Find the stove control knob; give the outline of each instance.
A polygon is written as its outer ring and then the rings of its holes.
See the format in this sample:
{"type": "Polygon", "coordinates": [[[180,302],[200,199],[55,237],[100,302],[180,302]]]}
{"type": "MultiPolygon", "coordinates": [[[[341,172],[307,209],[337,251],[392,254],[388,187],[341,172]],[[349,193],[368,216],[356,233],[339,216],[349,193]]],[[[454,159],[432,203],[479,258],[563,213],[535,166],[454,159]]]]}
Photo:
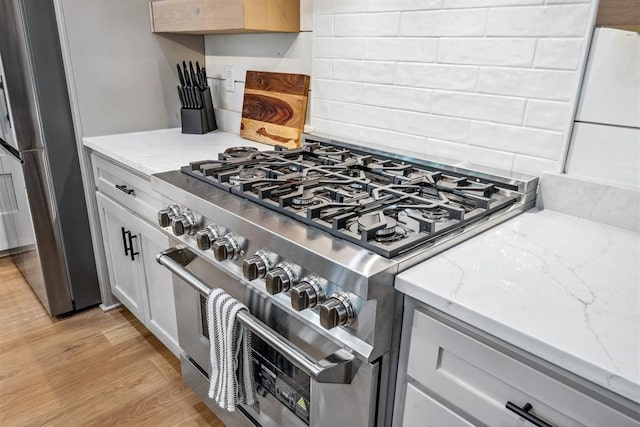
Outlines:
{"type": "Polygon", "coordinates": [[[187,210],[185,210],[180,216],[176,216],[172,219],[171,224],[173,234],[177,236],[181,236],[185,234],[192,235],[196,233],[197,223],[196,219],[193,213],[187,210]]]}
{"type": "Polygon", "coordinates": [[[242,254],[238,237],[232,234],[228,234],[223,238],[215,241],[212,247],[215,259],[218,261],[233,260],[238,258],[242,254]]]}
{"type": "Polygon", "coordinates": [[[267,266],[263,259],[257,255],[254,255],[244,260],[243,265],[243,274],[246,279],[250,281],[260,278],[264,277],[267,271],[267,266]]]}
{"type": "Polygon", "coordinates": [[[173,218],[182,215],[181,208],[177,205],[173,204],[164,209],[163,209],[158,212],[158,222],[161,227],[165,228],[170,226],[172,222],[173,218]]]}
{"type": "Polygon", "coordinates": [[[243,264],[243,274],[246,279],[251,281],[260,278],[264,278],[268,271],[274,267],[277,261],[278,256],[275,254],[265,249],[261,249],[254,254],[253,256],[246,259],[243,264]]]}
{"type": "Polygon", "coordinates": [[[349,296],[343,293],[334,293],[327,301],[320,305],[320,310],[319,314],[321,326],[328,330],[336,327],[349,325],[355,321],[355,310],[349,296]]]}
{"type": "Polygon", "coordinates": [[[265,283],[267,292],[273,295],[289,290],[290,288],[298,283],[298,276],[297,272],[299,269],[293,264],[287,261],[283,261],[277,265],[274,269],[270,271],[266,274],[265,283]]]}
{"type": "Polygon", "coordinates": [[[222,238],[224,231],[221,227],[215,224],[210,224],[204,229],[200,231],[196,234],[196,239],[198,248],[204,251],[210,249],[215,241],[222,238]]]}
{"type": "Polygon", "coordinates": [[[312,275],[303,278],[300,284],[292,288],[290,294],[292,307],[296,310],[299,311],[309,308],[313,308],[318,304],[323,302],[325,298],[325,294],[322,287],[321,288],[320,280],[317,276],[312,275]]]}

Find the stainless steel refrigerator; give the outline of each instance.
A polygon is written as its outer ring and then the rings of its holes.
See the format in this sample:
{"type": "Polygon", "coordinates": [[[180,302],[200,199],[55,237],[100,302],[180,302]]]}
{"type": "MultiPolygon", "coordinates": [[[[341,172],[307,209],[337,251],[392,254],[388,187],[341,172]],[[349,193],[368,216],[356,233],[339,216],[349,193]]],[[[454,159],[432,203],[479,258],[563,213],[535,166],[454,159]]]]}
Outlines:
{"type": "MultiPolygon", "coordinates": [[[[14,255],[14,261],[50,315],[59,315],[74,312],[100,303],[100,294],[72,118],[53,1],[31,0],[1,0],[0,5],[0,55],[4,77],[1,102],[8,112],[6,137],[0,141],[0,150],[7,152],[5,158],[21,164],[35,239],[35,245],[18,243],[14,255]]],[[[16,218],[5,217],[5,227],[17,226],[16,218]]]]}

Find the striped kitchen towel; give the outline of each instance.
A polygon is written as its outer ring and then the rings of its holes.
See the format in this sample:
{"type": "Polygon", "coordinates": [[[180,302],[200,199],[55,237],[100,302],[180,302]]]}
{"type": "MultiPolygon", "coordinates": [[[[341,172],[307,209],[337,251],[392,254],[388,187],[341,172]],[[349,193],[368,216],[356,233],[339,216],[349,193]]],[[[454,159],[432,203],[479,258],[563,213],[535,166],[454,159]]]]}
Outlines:
{"type": "Polygon", "coordinates": [[[230,412],[235,411],[238,404],[255,405],[257,401],[256,388],[253,373],[253,365],[251,357],[251,335],[248,329],[237,320],[237,314],[243,311],[248,312],[248,308],[221,289],[215,289],[209,296],[207,302],[207,318],[210,340],[210,351],[211,373],[208,395],[222,408],[230,412]]]}

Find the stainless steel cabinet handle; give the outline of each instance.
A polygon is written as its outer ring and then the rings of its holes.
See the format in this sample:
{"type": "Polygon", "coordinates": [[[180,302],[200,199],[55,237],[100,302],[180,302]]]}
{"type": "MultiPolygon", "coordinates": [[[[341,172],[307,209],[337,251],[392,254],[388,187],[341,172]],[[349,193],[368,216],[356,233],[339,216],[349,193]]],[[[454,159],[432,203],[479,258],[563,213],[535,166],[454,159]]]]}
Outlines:
{"type": "MultiPolygon", "coordinates": [[[[237,317],[238,321],[248,328],[255,334],[294,363],[297,367],[320,383],[350,384],[353,376],[352,367],[353,355],[342,348],[323,360],[317,361],[275,332],[254,316],[246,312],[240,312],[237,317]]],[[[197,291],[207,296],[214,290],[204,282],[184,268],[196,257],[186,246],[177,246],[159,253],[156,258],[157,262],[165,267],[197,291]]]]}

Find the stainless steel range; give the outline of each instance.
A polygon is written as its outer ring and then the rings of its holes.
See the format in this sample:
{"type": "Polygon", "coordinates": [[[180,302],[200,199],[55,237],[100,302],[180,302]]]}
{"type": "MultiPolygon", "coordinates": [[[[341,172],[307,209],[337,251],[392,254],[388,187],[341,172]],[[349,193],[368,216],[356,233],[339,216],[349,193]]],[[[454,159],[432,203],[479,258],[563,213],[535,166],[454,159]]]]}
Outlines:
{"type": "Polygon", "coordinates": [[[158,256],[158,261],[175,273],[174,287],[184,379],[219,417],[230,425],[372,426],[389,424],[402,311],[402,296],[393,290],[395,274],[534,206],[538,178],[517,178],[433,162],[411,159],[305,134],[302,149],[260,152],[250,149],[231,149],[218,159],[195,162],[179,170],[153,176],[152,187],[162,195],[167,208],[159,212],[159,223],[172,237],[176,245],[158,256]],[[239,413],[226,413],[206,397],[209,371],[209,344],[203,305],[209,290],[220,287],[249,307],[250,313],[240,319],[254,333],[253,358],[260,399],[260,407],[242,407],[239,413]]]}

